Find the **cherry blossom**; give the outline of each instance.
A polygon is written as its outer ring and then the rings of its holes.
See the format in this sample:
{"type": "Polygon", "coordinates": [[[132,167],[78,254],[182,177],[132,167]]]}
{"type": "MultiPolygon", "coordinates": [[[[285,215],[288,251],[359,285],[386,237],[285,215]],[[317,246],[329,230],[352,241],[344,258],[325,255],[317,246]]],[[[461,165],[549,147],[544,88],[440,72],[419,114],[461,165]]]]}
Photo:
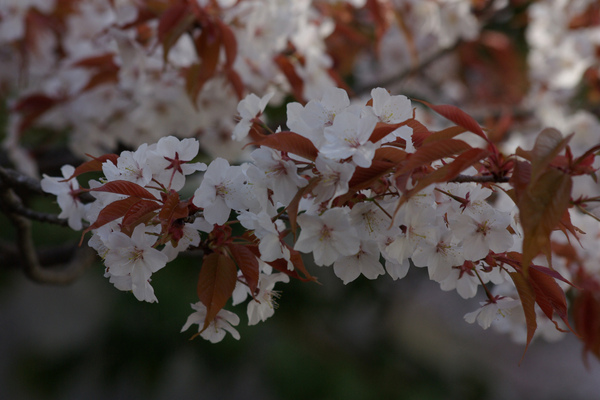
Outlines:
{"type": "Polygon", "coordinates": [[[112,276],[131,276],[131,289],[138,300],[142,301],[155,302],[157,301],[153,290],[148,281],[153,273],[158,271],[166,265],[168,258],[169,257],[153,247],[157,239],[153,234],[157,233],[156,229],[140,224],[134,230],[130,237],[121,232],[112,232],[108,237],[108,241],[106,244],[108,251],[104,259],[107,267],[107,271],[112,276]]]}
{"type": "Polygon", "coordinates": [[[206,316],[206,306],[200,302],[190,305],[195,311],[188,318],[181,330],[182,333],[187,330],[194,324],[198,324],[199,333],[201,337],[213,343],[221,342],[228,331],[236,341],[240,339],[239,332],[232,326],[237,326],[239,323],[239,318],[236,314],[224,309],[220,310],[215,319],[211,321],[207,328],[203,332],[202,329],[206,316]]]}
{"type": "Polygon", "coordinates": [[[328,210],[320,216],[307,214],[298,215],[298,222],[302,229],[294,248],[302,252],[313,252],[315,263],[321,266],[333,264],[340,256],[350,256],[356,254],[359,250],[360,242],[358,238],[352,231],[347,216],[349,212],[346,208],[334,208],[328,210]]]}
{"type": "Polygon", "coordinates": [[[55,178],[44,175],[41,185],[43,191],[56,195],[58,204],[61,209],[61,213],[57,216],[68,220],[68,224],[71,229],[78,230],[82,230],[82,221],[87,211],[86,207],[80,200],[78,196],[79,185],[76,179],[70,179],[73,175],[75,168],[70,165],[65,165],[61,168],[62,178],[55,178]]]}

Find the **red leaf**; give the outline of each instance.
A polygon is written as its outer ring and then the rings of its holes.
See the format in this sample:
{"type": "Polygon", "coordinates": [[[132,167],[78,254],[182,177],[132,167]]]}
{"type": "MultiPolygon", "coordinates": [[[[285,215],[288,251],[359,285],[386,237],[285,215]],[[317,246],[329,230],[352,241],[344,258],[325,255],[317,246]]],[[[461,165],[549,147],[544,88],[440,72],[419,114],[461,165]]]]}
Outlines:
{"type": "Polygon", "coordinates": [[[279,259],[272,262],[266,262],[275,269],[288,275],[293,278],[297,279],[301,281],[308,282],[306,281],[318,282],[317,278],[310,275],[308,271],[305,267],[300,253],[294,250],[286,245],[290,251],[290,260],[294,267],[293,271],[288,269],[288,262],[283,259],[279,259]],[[298,272],[302,272],[301,276],[298,272]]]}
{"type": "Polygon", "coordinates": [[[101,210],[96,221],[91,225],[83,231],[82,238],[83,240],[83,235],[89,231],[96,229],[108,223],[113,221],[126,215],[131,208],[137,203],[141,201],[141,199],[136,197],[129,197],[124,199],[118,200],[111,203],[101,210]]]}
{"type": "Polygon", "coordinates": [[[527,328],[527,336],[526,347],[523,356],[523,358],[537,328],[535,305],[535,292],[525,277],[520,272],[509,273],[517,289],[522,305],[525,316],[527,328]]]}
{"type": "Polygon", "coordinates": [[[299,207],[299,203],[302,198],[304,194],[309,193],[317,185],[320,180],[320,177],[313,177],[306,186],[300,188],[294,197],[290,202],[286,208],[290,223],[290,227],[294,237],[296,236],[297,224],[297,216],[299,207]]]}
{"type": "Polygon", "coordinates": [[[139,185],[132,182],[127,181],[123,180],[114,180],[116,181],[111,181],[99,187],[88,190],[93,191],[106,192],[124,195],[153,200],[157,200],[149,191],[139,185]]]}
{"type": "Polygon", "coordinates": [[[131,234],[136,226],[151,219],[156,215],[155,211],[161,207],[161,205],[155,201],[145,200],[141,200],[138,202],[133,204],[123,217],[122,227],[122,231],[127,234],[131,234]]]}
{"type": "Polygon", "coordinates": [[[425,101],[419,100],[415,100],[429,107],[442,116],[467,130],[476,134],[489,142],[487,137],[478,123],[469,115],[455,106],[449,105],[433,105],[425,101]]]}
{"type": "Polygon", "coordinates": [[[348,192],[351,196],[357,191],[364,189],[380,179],[384,175],[392,171],[395,165],[396,164],[386,161],[373,160],[371,166],[368,168],[356,167],[355,171],[349,182],[349,188],[348,192]]]}
{"type": "Polygon", "coordinates": [[[407,153],[403,150],[393,147],[389,146],[388,142],[385,147],[382,147],[376,150],[373,160],[390,162],[396,164],[398,164],[406,159],[407,153]]]}
{"type": "Polygon", "coordinates": [[[219,28],[226,57],[226,61],[224,66],[225,70],[229,70],[233,67],[237,54],[237,42],[234,34],[230,27],[223,22],[219,19],[217,19],[216,24],[219,28]]]}
{"type": "Polygon", "coordinates": [[[40,116],[62,101],[61,99],[50,97],[44,94],[32,94],[21,99],[13,106],[12,110],[23,115],[18,126],[18,132],[21,133],[28,129],[40,116]]]}
{"type": "Polygon", "coordinates": [[[304,82],[298,75],[292,62],[285,56],[281,54],[275,57],[274,60],[275,63],[283,73],[286,77],[292,88],[293,93],[297,100],[304,103],[304,97],[303,93],[304,87],[304,82]]]}
{"type": "Polygon", "coordinates": [[[453,126],[448,128],[447,128],[440,131],[432,132],[428,137],[424,139],[423,144],[431,143],[434,142],[447,139],[451,139],[456,136],[466,131],[465,127],[457,126],[453,126]]]}
{"type": "Polygon", "coordinates": [[[72,176],[65,180],[69,180],[82,174],[89,172],[95,172],[102,171],[102,164],[107,161],[111,161],[115,165],[117,165],[117,161],[119,157],[117,154],[107,154],[96,158],[88,154],[87,155],[93,159],[82,164],[76,168],[72,176]]]}
{"type": "Polygon", "coordinates": [[[596,294],[589,290],[584,290],[578,294],[573,303],[573,316],[575,327],[584,345],[584,351],[586,355],[590,352],[600,359],[600,300],[596,294]]]}
{"type": "Polygon", "coordinates": [[[176,3],[165,11],[160,18],[158,28],[157,36],[158,40],[163,46],[163,58],[166,63],[167,61],[170,48],[176,43],[183,33],[187,31],[193,24],[195,20],[195,17],[186,1],[182,1],[176,3]]]}
{"type": "Polygon", "coordinates": [[[219,253],[212,253],[204,257],[198,281],[197,290],[198,296],[200,300],[207,308],[207,312],[203,327],[201,332],[206,329],[226,303],[234,290],[237,278],[237,270],[235,264],[231,258],[219,253]]]}
{"type": "Polygon", "coordinates": [[[160,211],[158,215],[159,219],[161,223],[162,229],[161,233],[166,234],[171,226],[174,220],[187,217],[188,215],[188,209],[187,205],[181,202],[180,199],[179,194],[172,189],[168,194],[160,211]]]}
{"type": "Polygon", "coordinates": [[[531,182],[535,182],[544,172],[551,163],[567,145],[573,134],[565,137],[557,130],[553,128],[546,128],[537,136],[533,149],[530,151],[525,151],[518,147],[516,154],[531,161],[531,182]]]}
{"type": "Polygon", "coordinates": [[[432,134],[423,124],[418,121],[414,119],[409,119],[406,124],[413,129],[412,139],[414,147],[418,149],[421,147],[425,139],[432,134]]]}
{"type": "Polygon", "coordinates": [[[523,230],[523,258],[522,267],[526,276],[530,262],[541,252],[545,253],[550,263],[550,235],[558,226],[563,216],[570,204],[570,196],[572,184],[572,180],[570,176],[556,169],[548,169],[535,181],[530,182],[524,191],[515,190],[520,219],[523,230]]]}
{"type": "Polygon", "coordinates": [[[388,124],[379,122],[374,129],[369,139],[372,143],[376,143],[380,140],[384,138],[393,132],[397,129],[408,124],[408,120],[403,122],[395,124],[388,124]]]}
{"type": "Polygon", "coordinates": [[[529,281],[535,292],[535,300],[541,309],[548,318],[553,321],[558,330],[563,331],[553,319],[554,311],[562,319],[570,330],[573,331],[569,323],[566,299],[564,292],[552,277],[534,268],[529,268],[529,281]]]}
{"type": "Polygon", "coordinates": [[[407,160],[404,166],[396,172],[396,176],[412,170],[424,166],[441,159],[457,155],[472,148],[468,144],[463,141],[454,139],[446,139],[432,143],[424,144],[414,153],[408,155],[407,160]]]}
{"type": "Polygon", "coordinates": [[[238,267],[241,271],[250,290],[250,293],[254,296],[258,285],[259,275],[259,265],[257,257],[247,246],[233,244],[229,244],[228,246],[238,267]]]}
{"type": "Polygon", "coordinates": [[[294,132],[286,131],[271,134],[258,141],[251,143],[252,145],[269,147],[278,150],[294,154],[310,160],[315,160],[318,154],[318,150],[310,140],[294,132]]]}

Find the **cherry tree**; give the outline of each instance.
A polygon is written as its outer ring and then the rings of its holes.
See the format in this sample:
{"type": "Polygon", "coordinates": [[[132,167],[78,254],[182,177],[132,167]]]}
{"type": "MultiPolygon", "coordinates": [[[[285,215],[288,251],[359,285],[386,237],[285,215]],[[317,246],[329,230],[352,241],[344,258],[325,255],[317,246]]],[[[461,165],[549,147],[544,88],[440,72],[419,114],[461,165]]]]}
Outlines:
{"type": "Polygon", "coordinates": [[[295,280],[315,282],[308,259],[318,267],[333,267],[333,273],[347,285],[362,275],[368,279],[402,279],[411,268],[426,268],[430,279],[467,300],[482,292],[487,298],[463,319],[503,331],[528,346],[534,337],[569,331],[581,339],[586,352],[600,358],[600,281],[596,241],[599,235],[598,134],[599,8],[592,0],[575,2],[541,1],[522,9],[505,1],[303,1],[291,2],[168,0],[155,2],[56,0],[52,2],[14,1],[0,9],[0,46],[7,55],[0,81],[4,97],[9,100],[8,127],[3,144],[12,165],[0,166],[0,206],[18,232],[14,246],[27,276],[41,282],[64,283],[77,278],[92,248],[105,265],[105,276],[118,290],[131,291],[139,301],[158,302],[151,277],[184,252],[198,252],[203,258],[198,270],[197,297],[183,331],[197,324],[196,335],[212,342],[241,337],[236,329],[242,319],[227,308],[244,303],[249,326],[272,318],[283,284],[295,280]],[[31,219],[82,230],[80,246],[71,262],[60,270],[45,268],[31,241],[31,219]],[[518,20],[517,15],[531,18],[520,33],[531,49],[526,58],[509,39],[516,32],[491,29],[504,19],[518,20]],[[73,162],[59,166],[62,176],[51,176],[43,163],[49,145],[67,144],[73,162]],[[61,211],[57,216],[30,209],[26,197],[44,193],[54,195],[61,211]],[[575,100],[587,106],[572,109],[575,100]]]}

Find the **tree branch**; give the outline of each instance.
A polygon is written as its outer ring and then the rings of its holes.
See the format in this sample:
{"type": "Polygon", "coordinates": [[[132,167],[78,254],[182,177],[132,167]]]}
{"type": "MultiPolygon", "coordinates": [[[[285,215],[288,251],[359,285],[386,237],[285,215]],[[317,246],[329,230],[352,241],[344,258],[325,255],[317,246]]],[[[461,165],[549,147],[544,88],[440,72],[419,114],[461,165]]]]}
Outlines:
{"type": "Polygon", "coordinates": [[[471,182],[476,183],[504,183],[509,182],[509,177],[495,177],[491,175],[481,176],[458,175],[453,179],[448,182],[463,183],[467,183],[471,182]]]}
{"type": "Polygon", "coordinates": [[[69,262],[65,264],[51,268],[42,266],[39,261],[32,238],[32,234],[31,221],[24,216],[14,211],[25,209],[21,201],[12,190],[4,185],[0,185],[0,208],[7,215],[17,232],[17,246],[25,274],[35,282],[62,285],[68,284],[79,278],[87,267],[92,263],[95,258],[95,252],[89,247],[78,248],[69,262]]]}

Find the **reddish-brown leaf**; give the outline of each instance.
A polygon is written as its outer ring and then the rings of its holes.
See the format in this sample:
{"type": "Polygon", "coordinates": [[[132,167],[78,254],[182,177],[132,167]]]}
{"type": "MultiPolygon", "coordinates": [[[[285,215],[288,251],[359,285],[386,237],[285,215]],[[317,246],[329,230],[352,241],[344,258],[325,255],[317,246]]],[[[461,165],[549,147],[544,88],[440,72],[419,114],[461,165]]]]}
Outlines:
{"type": "Polygon", "coordinates": [[[480,126],[475,119],[455,106],[449,105],[433,105],[425,101],[419,100],[415,100],[429,107],[442,116],[467,130],[474,133],[488,141],[487,137],[480,126]]]}
{"type": "Polygon", "coordinates": [[[316,277],[311,276],[307,269],[305,267],[300,253],[286,245],[290,251],[290,260],[294,268],[293,270],[288,269],[288,262],[283,259],[279,259],[272,262],[267,263],[275,269],[288,275],[293,278],[306,282],[310,281],[319,283],[316,277]]]}
{"type": "Polygon", "coordinates": [[[132,233],[136,226],[140,224],[148,221],[156,215],[155,211],[161,207],[161,205],[155,201],[145,200],[141,200],[138,202],[133,204],[127,212],[123,217],[122,227],[122,231],[126,233],[132,233]]]}
{"type": "Polygon", "coordinates": [[[291,230],[295,238],[297,227],[297,218],[299,207],[299,203],[304,195],[311,192],[313,188],[317,185],[320,180],[320,177],[313,177],[306,186],[298,189],[298,191],[286,208],[286,212],[289,218],[291,230]]]}
{"type": "Polygon", "coordinates": [[[413,129],[412,139],[414,147],[418,149],[422,146],[425,139],[432,134],[423,124],[415,119],[411,119],[407,121],[407,125],[413,129]]]}
{"type": "Polygon", "coordinates": [[[13,107],[12,110],[22,115],[21,119],[18,126],[18,132],[21,133],[28,129],[40,116],[62,101],[62,100],[48,96],[44,94],[33,94],[20,99],[13,107]]]}
{"type": "Polygon", "coordinates": [[[184,218],[188,216],[188,209],[187,205],[181,202],[180,199],[179,194],[172,189],[168,194],[164,200],[164,203],[158,215],[162,228],[162,234],[166,234],[168,232],[171,225],[176,219],[184,218]]]}
{"type": "Polygon", "coordinates": [[[570,176],[556,169],[548,169],[535,181],[530,182],[525,191],[516,194],[521,224],[523,228],[523,256],[522,267],[526,276],[530,262],[541,252],[545,253],[550,263],[550,233],[557,228],[563,215],[569,206],[572,181],[570,176]]]}
{"type": "Polygon", "coordinates": [[[237,270],[234,262],[231,258],[219,253],[211,253],[204,257],[197,285],[197,291],[199,299],[207,307],[207,312],[202,331],[205,330],[224,306],[234,290],[237,278],[237,270]]]}
{"type": "Polygon", "coordinates": [[[388,124],[379,122],[374,129],[368,141],[375,143],[384,138],[393,132],[397,129],[408,124],[408,120],[403,122],[395,124],[388,124]]]}
{"type": "Polygon", "coordinates": [[[373,160],[390,162],[396,164],[398,164],[406,159],[407,155],[405,151],[395,147],[387,146],[382,147],[376,150],[373,160]]]}
{"type": "Polygon", "coordinates": [[[237,43],[235,35],[229,26],[219,19],[216,19],[216,24],[220,32],[225,53],[226,59],[224,66],[225,70],[229,70],[233,67],[237,54],[237,43]]]}
{"type": "MultiPolygon", "coordinates": [[[[254,296],[258,285],[259,275],[259,265],[257,257],[253,251],[248,248],[249,246],[238,245],[231,243],[228,247],[238,267],[241,271],[250,290],[250,293],[254,296]]],[[[251,246],[255,248],[258,246],[251,246]]]]}
{"type": "Polygon", "coordinates": [[[463,127],[459,126],[454,126],[447,128],[440,131],[432,132],[428,137],[424,139],[423,144],[431,143],[442,140],[451,139],[460,134],[464,133],[467,130],[463,127]]]}
{"type": "Polygon", "coordinates": [[[558,330],[563,331],[553,319],[554,311],[562,319],[570,330],[573,331],[569,323],[566,299],[564,292],[557,283],[554,278],[537,269],[531,268],[529,270],[529,281],[535,293],[535,300],[541,309],[548,318],[553,321],[558,330]]]}
{"type": "Polygon", "coordinates": [[[349,190],[348,192],[353,194],[359,190],[365,189],[378,180],[384,175],[392,171],[395,166],[395,164],[388,161],[373,160],[371,166],[368,168],[356,167],[355,171],[349,182],[349,190]]]}
{"type": "Polygon", "coordinates": [[[272,134],[266,136],[261,140],[251,143],[252,145],[269,147],[281,151],[291,153],[310,160],[315,160],[318,154],[318,150],[309,139],[294,132],[287,131],[283,131],[272,134]]]}
{"type": "Polygon", "coordinates": [[[472,148],[468,144],[463,141],[454,139],[445,139],[432,143],[424,144],[414,153],[408,155],[406,163],[396,172],[397,176],[402,174],[444,158],[458,155],[472,148]]]}
{"type": "Polygon", "coordinates": [[[524,356],[537,328],[535,305],[535,292],[525,277],[520,272],[509,273],[514,283],[520,298],[525,316],[527,329],[527,336],[526,347],[523,355],[524,356]]]}
{"type": "Polygon", "coordinates": [[[152,200],[158,200],[150,192],[141,186],[132,182],[127,181],[123,180],[116,180],[114,181],[110,181],[99,187],[88,190],[93,191],[106,192],[125,195],[140,198],[152,200]]]}
{"type": "Polygon", "coordinates": [[[175,3],[162,14],[159,21],[157,36],[158,40],[162,45],[163,49],[163,58],[165,62],[167,62],[170,49],[178,40],[184,32],[191,28],[195,20],[195,18],[188,3],[184,1],[180,1],[175,3]]]}
{"type": "Polygon", "coordinates": [[[285,55],[281,54],[274,57],[274,61],[275,63],[286,77],[292,88],[292,91],[297,100],[304,103],[304,82],[298,75],[293,64],[291,62],[285,55]]]}
{"type": "Polygon", "coordinates": [[[129,210],[137,203],[141,201],[141,199],[137,197],[129,197],[124,199],[118,200],[111,203],[101,210],[96,221],[91,225],[83,231],[82,239],[84,234],[91,230],[96,229],[108,223],[113,221],[126,215],[129,210]]]}
{"type": "Polygon", "coordinates": [[[537,136],[533,149],[530,151],[525,151],[518,147],[516,154],[531,161],[531,182],[535,182],[542,175],[553,160],[558,156],[561,151],[565,149],[573,134],[566,137],[564,137],[560,132],[553,128],[546,128],[537,136]]]}
{"type": "Polygon", "coordinates": [[[76,168],[72,176],[65,180],[69,180],[87,172],[95,172],[102,171],[102,164],[107,161],[111,161],[115,165],[117,165],[117,161],[119,157],[117,154],[107,154],[96,158],[88,154],[87,155],[93,159],[82,164],[76,168]]]}
{"type": "Polygon", "coordinates": [[[573,317],[575,327],[584,345],[585,356],[590,352],[600,359],[600,300],[595,292],[588,290],[584,290],[578,294],[573,303],[573,317]]]}

